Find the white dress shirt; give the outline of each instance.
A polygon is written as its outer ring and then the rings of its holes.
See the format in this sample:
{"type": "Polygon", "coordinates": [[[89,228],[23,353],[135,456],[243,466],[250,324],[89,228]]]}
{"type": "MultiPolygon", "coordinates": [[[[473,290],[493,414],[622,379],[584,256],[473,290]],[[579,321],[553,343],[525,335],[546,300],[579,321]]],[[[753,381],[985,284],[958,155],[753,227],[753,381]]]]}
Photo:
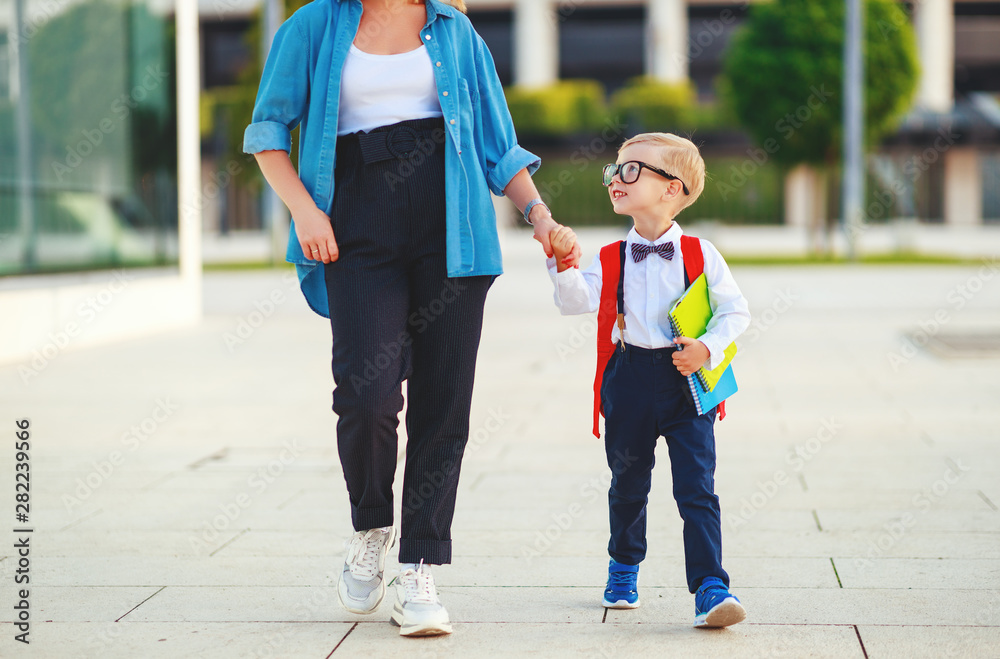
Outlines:
{"type": "MultiPolygon", "coordinates": [[[[653,244],[640,236],[634,228],[627,234],[626,245],[624,295],[625,317],[625,343],[653,350],[674,345],[668,314],[671,307],[684,291],[684,266],[680,245],[681,227],[675,223],[653,244]],[[668,261],[653,252],[640,263],[633,261],[631,244],[659,245],[673,241],[675,251],[673,259],[668,261]]],[[[711,354],[707,366],[711,370],[723,362],[725,348],[749,327],[750,319],[748,305],[722,256],[710,242],[702,239],[701,244],[704,257],[704,267],[713,315],[704,335],[697,338],[705,344],[711,354]]],[[[564,316],[588,313],[599,310],[603,276],[599,253],[587,270],[572,268],[558,273],[554,257],[547,260],[548,269],[555,286],[554,300],[564,316]]],[[[613,342],[619,341],[619,331],[616,323],[611,336],[613,342]]]]}

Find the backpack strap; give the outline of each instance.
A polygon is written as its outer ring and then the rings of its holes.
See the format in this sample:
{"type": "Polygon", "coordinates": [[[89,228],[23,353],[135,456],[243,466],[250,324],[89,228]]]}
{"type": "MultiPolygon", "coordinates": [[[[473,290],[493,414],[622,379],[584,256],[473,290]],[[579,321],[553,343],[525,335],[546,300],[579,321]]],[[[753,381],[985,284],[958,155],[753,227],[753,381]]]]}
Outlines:
{"type": "Polygon", "coordinates": [[[699,238],[693,236],[681,235],[680,242],[685,271],[685,289],[690,286],[695,279],[703,273],[704,269],[704,257],[699,238]]]}
{"type": "Polygon", "coordinates": [[[596,437],[600,438],[599,419],[603,411],[601,406],[600,391],[606,366],[615,348],[611,340],[612,330],[618,316],[619,308],[619,291],[623,290],[620,276],[624,262],[623,257],[625,246],[625,240],[607,245],[600,250],[600,257],[602,272],[602,285],[598,319],[597,344],[597,364],[594,385],[594,393],[593,432],[596,437]]]}

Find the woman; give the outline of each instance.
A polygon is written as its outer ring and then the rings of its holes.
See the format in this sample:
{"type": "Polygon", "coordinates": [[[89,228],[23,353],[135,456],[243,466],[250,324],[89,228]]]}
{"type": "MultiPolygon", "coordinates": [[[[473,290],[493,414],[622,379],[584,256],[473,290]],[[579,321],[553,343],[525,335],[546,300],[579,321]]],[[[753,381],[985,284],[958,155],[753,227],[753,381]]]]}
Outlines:
{"type": "Polygon", "coordinates": [[[519,146],[491,55],[463,12],[462,0],[316,0],[295,13],[277,32],[263,74],[251,124],[246,131],[244,150],[255,155],[265,177],[290,210],[293,220],[287,258],[297,266],[303,292],[314,311],[331,319],[338,449],[349,493],[354,529],[338,590],[341,603],[353,613],[374,613],[385,595],[384,563],[395,538],[392,485],[397,453],[397,416],[402,407],[401,382],[408,379],[407,440],[396,599],[392,616],[402,635],[450,634],[450,617],[439,601],[429,566],[451,562],[451,527],[462,455],[467,441],[474,372],[487,290],[502,270],[495,216],[490,193],[505,194],[522,210],[548,254],[550,230],[558,227],[529,177],[541,162],[519,146]],[[298,174],[289,160],[290,130],[301,125],[298,174]]]}

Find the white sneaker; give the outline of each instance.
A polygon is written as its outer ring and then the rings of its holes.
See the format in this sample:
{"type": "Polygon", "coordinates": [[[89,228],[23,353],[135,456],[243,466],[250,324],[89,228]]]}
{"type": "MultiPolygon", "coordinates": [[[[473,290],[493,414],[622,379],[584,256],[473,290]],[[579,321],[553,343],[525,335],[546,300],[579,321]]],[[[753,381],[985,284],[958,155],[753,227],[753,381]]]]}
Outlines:
{"type": "Polygon", "coordinates": [[[392,622],[400,626],[400,636],[430,636],[453,633],[448,614],[444,606],[440,603],[430,569],[421,562],[417,569],[404,569],[392,582],[396,587],[396,601],[393,608],[392,622]]]}
{"type": "Polygon", "coordinates": [[[395,528],[390,526],[355,533],[348,543],[346,558],[338,589],[339,600],[343,607],[350,612],[358,614],[369,614],[374,612],[382,602],[386,591],[383,575],[388,550],[394,545],[396,534],[395,528]]]}

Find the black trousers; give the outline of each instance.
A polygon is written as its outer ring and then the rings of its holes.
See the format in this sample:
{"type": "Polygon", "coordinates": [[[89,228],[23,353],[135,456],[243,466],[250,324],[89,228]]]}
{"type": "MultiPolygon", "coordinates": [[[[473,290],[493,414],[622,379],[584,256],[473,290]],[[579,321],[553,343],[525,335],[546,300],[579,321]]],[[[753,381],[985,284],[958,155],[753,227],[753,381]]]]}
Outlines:
{"type": "Polygon", "coordinates": [[[646,556],[646,509],[655,459],[654,450],[660,436],[665,437],[669,454],[674,496],[683,524],[686,576],[690,592],[694,593],[707,576],[719,577],[728,586],[729,576],[721,565],[721,514],[719,500],[713,489],[716,460],[714,429],[715,409],[699,416],[686,391],[688,384],[672,362],[673,348],[650,350],[629,345],[624,353],[617,347],[606,368],[601,391],[606,420],[605,447],[613,475],[609,491],[610,529],[609,554],[615,561],[637,566],[646,556]]]}
{"type": "Polygon", "coordinates": [[[486,295],[494,277],[488,276],[448,278],[445,253],[445,187],[443,123],[439,120],[417,120],[378,129],[371,133],[389,133],[388,147],[373,148],[369,139],[349,135],[338,138],[334,207],[331,216],[341,256],[325,268],[333,339],[334,410],[338,416],[337,429],[338,450],[349,494],[355,531],[393,525],[393,481],[396,467],[398,415],[403,405],[401,383],[407,379],[407,440],[401,515],[399,562],[449,563],[451,559],[451,530],[462,457],[468,439],[470,406],[486,295]]]}

